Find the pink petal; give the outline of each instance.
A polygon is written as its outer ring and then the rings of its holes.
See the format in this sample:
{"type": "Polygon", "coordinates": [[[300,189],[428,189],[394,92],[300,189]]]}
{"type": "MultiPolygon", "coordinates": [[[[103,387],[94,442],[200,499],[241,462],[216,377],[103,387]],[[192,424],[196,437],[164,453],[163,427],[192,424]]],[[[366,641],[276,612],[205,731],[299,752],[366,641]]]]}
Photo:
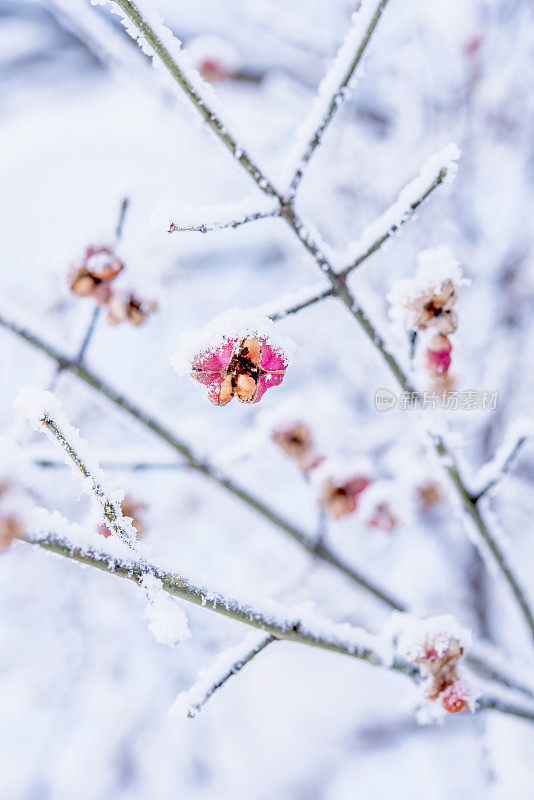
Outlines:
{"type": "Polygon", "coordinates": [[[288,366],[286,358],[282,352],[273,348],[267,341],[262,340],[263,344],[262,356],[261,357],[260,364],[263,369],[269,372],[276,371],[280,371],[285,372],[288,366]]]}

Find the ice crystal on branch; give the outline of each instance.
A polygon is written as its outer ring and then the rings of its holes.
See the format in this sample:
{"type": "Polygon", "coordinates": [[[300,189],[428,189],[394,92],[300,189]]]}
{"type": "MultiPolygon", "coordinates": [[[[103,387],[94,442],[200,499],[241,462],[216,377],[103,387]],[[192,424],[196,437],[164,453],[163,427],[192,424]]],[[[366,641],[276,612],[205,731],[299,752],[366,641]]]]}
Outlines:
{"type": "Polygon", "coordinates": [[[280,208],[279,202],[271,197],[259,194],[254,197],[246,198],[239,202],[223,204],[212,206],[187,206],[175,200],[160,201],[150,216],[150,225],[156,231],[165,231],[171,233],[177,231],[193,231],[204,232],[227,228],[235,228],[248,222],[272,216],[278,213],[280,208]]]}
{"type": "Polygon", "coordinates": [[[189,374],[195,380],[208,387],[208,397],[213,404],[221,406],[225,405],[235,396],[242,403],[256,403],[260,401],[266,390],[282,382],[289,363],[287,353],[291,346],[281,338],[270,320],[250,312],[230,311],[214,320],[200,332],[183,336],[171,363],[178,374],[189,374]]]}

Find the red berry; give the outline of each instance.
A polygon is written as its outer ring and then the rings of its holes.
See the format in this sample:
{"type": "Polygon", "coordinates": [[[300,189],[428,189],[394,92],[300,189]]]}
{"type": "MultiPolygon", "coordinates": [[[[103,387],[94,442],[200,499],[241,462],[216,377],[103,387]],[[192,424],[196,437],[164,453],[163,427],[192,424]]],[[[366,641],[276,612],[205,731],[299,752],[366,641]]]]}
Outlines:
{"type": "Polygon", "coordinates": [[[465,711],[468,706],[465,690],[460,686],[453,684],[443,691],[441,695],[441,699],[443,707],[448,713],[459,713],[465,711]]]}

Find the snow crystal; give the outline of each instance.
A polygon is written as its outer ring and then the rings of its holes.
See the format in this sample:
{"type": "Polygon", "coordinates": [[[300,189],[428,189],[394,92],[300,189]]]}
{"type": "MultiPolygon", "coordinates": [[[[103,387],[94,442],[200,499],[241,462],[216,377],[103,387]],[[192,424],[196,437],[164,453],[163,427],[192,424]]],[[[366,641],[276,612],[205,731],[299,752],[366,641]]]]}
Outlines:
{"type": "Polygon", "coordinates": [[[150,216],[150,225],[153,230],[169,232],[174,229],[183,230],[209,230],[230,227],[241,224],[251,219],[258,218],[275,214],[279,207],[278,201],[269,196],[257,194],[258,196],[246,198],[239,202],[210,206],[188,207],[177,201],[173,200],[160,201],[150,216]]]}
{"type": "Polygon", "coordinates": [[[171,597],[164,591],[162,581],[153,575],[147,574],[142,579],[139,584],[146,594],[148,602],[143,615],[148,622],[148,627],[157,642],[164,645],[173,646],[186,639],[191,637],[187,617],[177,600],[171,597]]]}
{"type": "Polygon", "coordinates": [[[238,644],[229,648],[218,654],[210,666],[200,671],[197,681],[187,691],[179,693],[169,712],[169,717],[175,719],[193,718],[197,714],[200,708],[222,682],[241,667],[244,661],[264,643],[268,637],[264,633],[251,632],[238,644]]]}
{"type": "Polygon", "coordinates": [[[224,340],[242,339],[248,336],[257,336],[267,338],[274,349],[283,352],[289,365],[291,356],[294,350],[294,344],[291,339],[280,334],[279,330],[271,320],[251,309],[231,309],[215,318],[199,331],[183,334],[180,338],[177,349],[171,358],[171,364],[173,368],[180,376],[190,375],[192,361],[200,352],[214,350],[218,348],[224,340]]]}

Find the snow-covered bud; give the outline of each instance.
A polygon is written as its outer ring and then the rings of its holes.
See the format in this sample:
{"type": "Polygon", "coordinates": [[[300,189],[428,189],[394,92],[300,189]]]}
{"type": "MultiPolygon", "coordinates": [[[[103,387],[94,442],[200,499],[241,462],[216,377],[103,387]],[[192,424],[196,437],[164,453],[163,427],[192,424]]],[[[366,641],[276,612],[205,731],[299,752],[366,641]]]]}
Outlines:
{"type": "Polygon", "coordinates": [[[355,512],[358,506],[360,496],[370,484],[370,480],[367,476],[363,475],[354,475],[341,480],[331,477],[324,482],[321,489],[319,497],[319,505],[331,516],[335,519],[340,519],[355,512]]]}
{"type": "Polygon", "coordinates": [[[158,307],[156,301],[149,301],[142,299],[130,292],[112,292],[106,305],[107,309],[106,319],[109,324],[116,325],[126,321],[132,325],[138,326],[144,323],[150,315],[156,311],[158,307]]]}
{"type": "Polygon", "coordinates": [[[106,302],[109,298],[111,290],[110,284],[122,270],[124,266],[114,251],[110,246],[88,246],[79,266],[72,268],[70,275],[70,287],[72,292],[78,296],[87,297],[92,296],[100,303],[106,302]]]}
{"type": "Polygon", "coordinates": [[[219,83],[233,77],[237,71],[239,60],[237,51],[229,42],[214,36],[200,36],[193,39],[188,43],[187,50],[191,60],[202,76],[208,83],[219,83]]]}
{"type": "Polygon", "coordinates": [[[0,514],[0,553],[6,552],[10,547],[14,540],[24,538],[24,532],[21,524],[17,518],[10,514],[0,514]]]}
{"type": "Polygon", "coordinates": [[[425,678],[422,688],[424,693],[425,703],[433,705],[438,714],[440,708],[449,713],[458,713],[472,706],[476,698],[476,693],[468,684],[461,674],[461,662],[467,648],[471,642],[471,633],[460,627],[451,615],[447,615],[419,620],[407,615],[399,615],[399,634],[397,648],[400,654],[419,666],[425,678]]]}
{"type": "Polygon", "coordinates": [[[435,334],[429,343],[425,352],[425,362],[428,373],[434,377],[442,376],[447,374],[452,360],[451,356],[452,344],[446,335],[442,334],[435,334]]]}
{"type": "Polygon", "coordinates": [[[394,318],[403,317],[408,328],[416,332],[420,332],[431,328],[442,334],[454,333],[458,325],[457,315],[453,307],[457,300],[460,286],[468,282],[463,278],[459,263],[447,247],[440,247],[420,252],[418,259],[418,266],[414,278],[398,281],[387,297],[392,304],[391,313],[394,318]]]}
{"type": "MultiPolygon", "coordinates": [[[[133,528],[135,529],[137,538],[141,539],[145,532],[145,524],[143,518],[143,513],[147,508],[146,504],[126,494],[121,503],[121,509],[123,516],[131,519],[133,528]]],[[[112,535],[106,524],[103,523],[98,526],[97,532],[106,538],[112,535]]]]}
{"type": "Polygon", "coordinates": [[[272,433],[272,440],[277,444],[287,457],[296,462],[300,469],[304,472],[308,472],[316,467],[323,461],[324,457],[316,453],[310,428],[304,423],[299,421],[289,425],[275,429],[272,433]]]}

